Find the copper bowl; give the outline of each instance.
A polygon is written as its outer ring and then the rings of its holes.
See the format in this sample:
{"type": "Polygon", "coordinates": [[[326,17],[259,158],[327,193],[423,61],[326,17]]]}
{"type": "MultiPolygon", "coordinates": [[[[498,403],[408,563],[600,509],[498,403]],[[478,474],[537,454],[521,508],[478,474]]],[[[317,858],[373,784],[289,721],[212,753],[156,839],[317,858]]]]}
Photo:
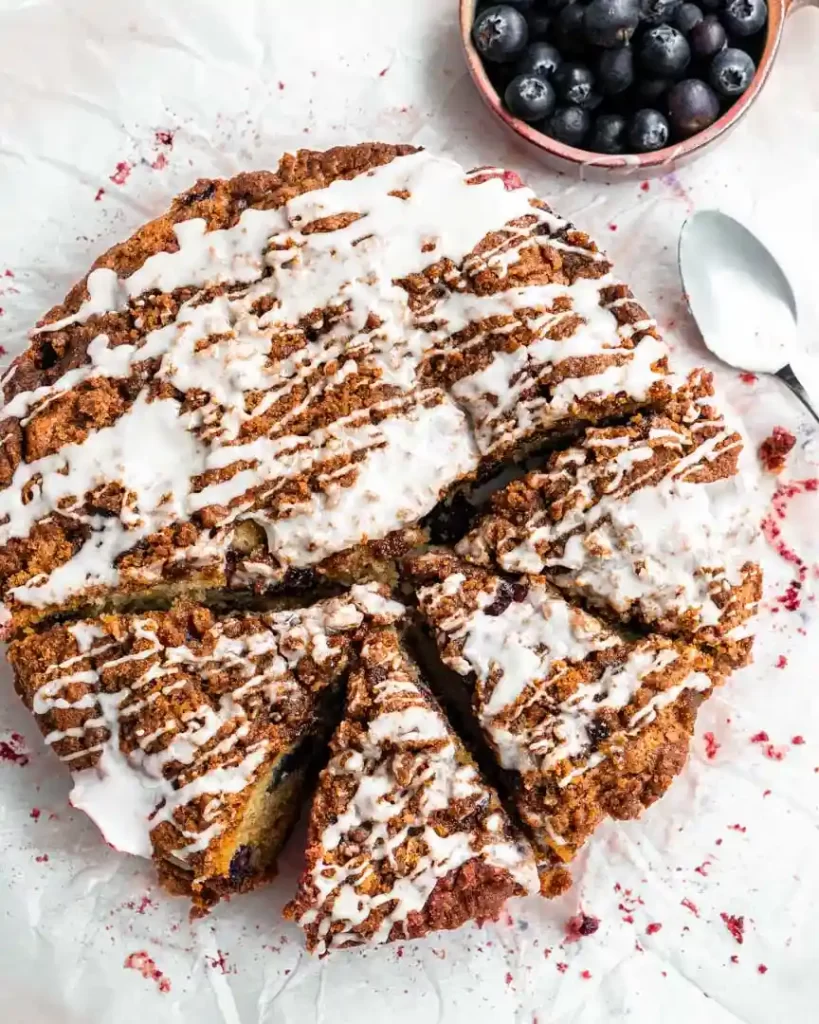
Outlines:
{"type": "Polygon", "coordinates": [[[490,80],[472,41],[471,31],[478,0],[460,0],[460,20],[462,39],[469,71],[485,103],[506,127],[538,151],[545,164],[555,170],[594,180],[619,180],[626,176],[647,178],[666,173],[695,159],[710,145],[727,136],[754,102],[767,79],[780,44],[785,18],[792,10],[809,3],[819,4],[819,0],[768,0],[769,15],[767,37],[756,75],[747,91],[710,127],[685,140],[650,153],[627,155],[605,155],[583,150],[563,144],[539,132],[535,128],[513,116],[503,105],[490,80]]]}

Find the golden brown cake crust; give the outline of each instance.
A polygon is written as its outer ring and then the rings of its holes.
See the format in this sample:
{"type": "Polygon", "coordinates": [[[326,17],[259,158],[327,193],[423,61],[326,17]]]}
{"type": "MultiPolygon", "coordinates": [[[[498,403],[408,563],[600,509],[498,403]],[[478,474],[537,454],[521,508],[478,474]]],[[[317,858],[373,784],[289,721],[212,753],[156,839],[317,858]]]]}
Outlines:
{"type": "Polygon", "coordinates": [[[169,211],[99,258],[91,271],[43,321],[3,382],[6,415],[0,424],[0,596],[11,632],[58,612],[116,610],[126,600],[206,599],[227,586],[265,590],[301,585],[306,575],[385,579],[394,573],[396,549],[443,496],[490,464],[520,453],[553,432],[672,400],[666,353],[655,325],[625,286],[612,280],[610,262],[590,238],[556,215],[529,191],[491,169],[472,173],[407,146],[369,144],[286,156],[277,170],[200,183],[174,201],[169,211]],[[387,555],[373,547],[393,538],[387,555]]]}
{"type": "Polygon", "coordinates": [[[309,950],[325,953],[334,948],[422,937],[432,931],[457,928],[469,920],[495,919],[507,897],[538,891],[539,883],[531,850],[509,821],[492,789],[484,782],[400,643],[395,630],[383,630],[368,637],[349,683],[346,716],[332,739],[330,764],[322,773],[310,817],[306,865],[297,895],[284,914],[303,925],[309,950]]]}
{"type": "Polygon", "coordinates": [[[318,728],[325,695],[342,681],[353,647],[374,624],[396,621],[404,609],[375,585],[353,587],[349,593],[305,609],[220,616],[201,606],[181,604],[168,611],[104,617],[56,626],[12,643],[8,649],[17,689],[49,743],[76,776],[72,802],[89,813],[113,847],[171,862],[182,871],[165,868],[165,877],[194,891],[241,891],[258,880],[253,872],[234,869],[231,860],[243,814],[257,782],[318,728]]]}
{"type": "Polygon", "coordinates": [[[684,766],[699,704],[722,679],[712,658],[691,646],[656,635],[637,640],[622,638],[582,610],[572,607],[540,576],[506,580],[445,553],[432,552],[409,560],[406,570],[418,585],[419,610],[434,632],[443,662],[464,678],[471,691],[472,709],[508,780],[518,811],[541,849],[568,861],[605,817],[632,818],[656,801],[684,766]]]}

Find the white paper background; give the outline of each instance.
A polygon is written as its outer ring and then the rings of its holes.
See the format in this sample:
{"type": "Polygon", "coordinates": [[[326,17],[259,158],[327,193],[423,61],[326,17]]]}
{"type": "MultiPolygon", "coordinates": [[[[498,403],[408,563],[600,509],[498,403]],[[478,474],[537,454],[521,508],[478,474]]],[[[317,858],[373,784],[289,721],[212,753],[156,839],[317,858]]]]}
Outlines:
{"type": "MultiPolygon", "coordinates": [[[[819,1018],[819,711],[817,613],[808,594],[799,614],[762,612],[755,666],[737,676],[703,710],[688,771],[641,823],[603,826],[577,863],[575,888],[557,903],[518,902],[498,925],[316,962],[301,951],[298,931],[278,921],[298,869],[298,843],[291,846],[277,886],[224,907],[191,928],[184,903],[157,892],[149,865],[117,855],[101,843],[93,826],[67,807],[68,779],[13,694],[7,669],[0,679],[0,742],[20,732],[30,753],[27,766],[0,760],[0,1020],[5,1024],[90,1024],[94,1022],[359,1022],[371,1020],[564,1024],[657,1020],[667,1024],[810,1022],[819,1018]],[[602,921],[598,934],[561,947],[566,921],[581,906],[602,921]],[[145,950],[170,982],[170,992],[123,965],[127,955],[145,950]],[[786,756],[774,762],[749,738],[763,728],[786,756]],[[719,915],[745,915],[745,943],[737,945],[719,915]],[[704,732],[712,731],[721,747],[711,761],[705,755],[704,732]]],[[[692,208],[714,205],[738,215],[766,238],[794,278],[806,342],[817,337],[819,305],[814,248],[819,229],[816,169],[819,164],[819,16],[807,11],[793,17],[770,86],[728,143],[696,165],[642,189],[636,181],[614,186],[580,184],[544,171],[488,118],[465,73],[456,30],[456,0],[118,0],[0,0],[0,341],[11,354],[23,344],[26,330],[84,272],[93,257],[157,212],[196,177],[273,166],[282,150],[372,139],[420,143],[471,165],[492,162],[515,167],[562,211],[596,234],[663,324],[681,362],[703,359],[703,350],[683,305],[675,263],[678,229],[692,208]],[[122,161],[134,167],[120,186],[110,179],[122,161]],[[156,143],[160,129],[175,131],[172,148],[156,143]]],[[[725,369],[719,377],[732,406],[745,418],[751,452],[776,423],[795,429],[800,441],[787,474],[804,479],[819,472],[819,449],[797,404],[774,380],[750,386],[725,369]]],[[[813,569],[819,558],[819,493],[798,498],[784,526],[788,539],[813,569]]],[[[783,592],[792,573],[771,551],[766,558],[768,603],[783,592]]],[[[767,503],[774,484],[760,481],[760,503],[767,503]]]]}

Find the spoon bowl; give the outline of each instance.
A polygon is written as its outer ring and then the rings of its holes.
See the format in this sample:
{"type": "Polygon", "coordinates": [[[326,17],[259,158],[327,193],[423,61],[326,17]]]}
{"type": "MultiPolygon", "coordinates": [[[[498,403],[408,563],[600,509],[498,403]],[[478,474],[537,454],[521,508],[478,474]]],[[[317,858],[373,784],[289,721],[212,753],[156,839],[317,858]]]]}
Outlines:
{"type": "Polygon", "coordinates": [[[775,374],[798,396],[815,418],[819,419],[790,364],[799,355],[797,302],[789,280],[772,254],[754,234],[737,220],[717,210],[703,210],[694,214],[684,225],[679,241],[679,265],[687,302],[707,348],[726,363],[742,370],[775,374]]]}

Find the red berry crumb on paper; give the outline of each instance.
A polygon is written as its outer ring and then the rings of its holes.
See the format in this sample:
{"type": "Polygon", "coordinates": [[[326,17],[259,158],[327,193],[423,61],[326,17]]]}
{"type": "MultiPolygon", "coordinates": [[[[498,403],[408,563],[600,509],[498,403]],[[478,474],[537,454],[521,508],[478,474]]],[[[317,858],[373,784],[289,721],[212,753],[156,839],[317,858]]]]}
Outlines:
{"type": "Polygon", "coordinates": [[[740,824],[732,824],[727,827],[731,830],[742,833],[747,833],[747,827],[740,824]]]}
{"type": "Polygon", "coordinates": [[[123,967],[141,972],[143,978],[155,981],[160,992],[165,993],[169,992],[171,988],[171,982],[158,967],[146,951],[137,951],[126,957],[123,967]]]}
{"type": "Polygon", "coordinates": [[[502,178],[505,190],[512,191],[524,187],[524,184],[518,173],[513,171],[505,170],[503,173],[502,178]]]}
{"type": "Polygon", "coordinates": [[[568,969],[568,964],[564,962],[558,962],[556,965],[557,970],[561,973],[565,973],[568,969]]]}
{"type": "Polygon", "coordinates": [[[227,959],[228,955],[218,948],[216,957],[206,957],[209,966],[213,969],[221,971],[222,974],[232,973],[232,971],[227,965],[227,959]]]}
{"type": "Polygon", "coordinates": [[[614,223],[610,223],[608,226],[610,231],[615,232],[618,230],[618,225],[614,223]]]}
{"type": "Polygon", "coordinates": [[[775,668],[780,669],[784,669],[788,666],[788,661],[787,657],[783,655],[779,655],[775,664],[775,668]]]}
{"type": "Polygon", "coordinates": [[[167,166],[168,162],[167,158],[164,153],[159,153],[154,161],[150,164],[151,168],[155,170],[159,170],[163,169],[167,166]]]}
{"type": "Polygon", "coordinates": [[[660,931],[663,927],[661,923],[657,922],[652,922],[647,925],[646,930],[646,935],[651,935],[655,934],[660,931]]]}
{"type": "Polygon", "coordinates": [[[713,732],[706,732],[704,736],[706,751],[706,755],[708,759],[714,759],[720,747],[720,746],[713,732]]]}
{"type": "Polygon", "coordinates": [[[751,372],[744,371],[739,374],[739,379],[745,384],[749,386],[755,384],[758,380],[757,375],[751,372]]]}
{"type": "Polygon", "coordinates": [[[283,81],[279,81],[278,83],[278,87],[280,91],[284,91],[286,87],[284,82],[283,81]]]}
{"type": "Polygon", "coordinates": [[[157,145],[163,145],[169,147],[173,146],[175,132],[168,129],[160,129],[155,132],[155,141],[157,145]]]}
{"type": "Polygon", "coordinates": [[[43,854],[35,857],[35,861],[38,863],[47,863],[49,860],[49,854],[43,854]]]}
{"type": "Polygon", "coordinates": [[[784,759],[786,751],[784,748],[778,747],[771,743],[766,745],[764,749],[764,753],[767,758],[776,761],[781,761],[784,759]]]}
{"type": "Polygon", "coordinates": [[[698,909],[694,903],[688,898],[684,898],[681,902],[681,905],[685,907],[696,916],[698,917],[699,913],[698,909]]]}
{"type": "Polygon", "coordinates": [[[706,860],[701,864],[694,869],[696,873],[700,874],[704,877],[708,877],[708,872],[707,870],[710,865],[710,861],[706,860]]]}
{"type": "Polygon", "coordinates": [[[762,442],[759,449],[759,458],[764,468],[770,473],[777,474],[783,470],[790,452],[796,444],[796,437],[789,431],[780,426],[775,426],[771,435],[762,442]]]}
{"type": "Polygon", "coordinates": [[[29,755],[25,745],[25,741],[22,735],[13,731],[7,740],[0,740],[0,761],[4,761],[16,764],[22,767],[26,766],[29,762],[29,755]]]}
{"type": "Polygon", "coordinates": [[[390,68],[386,67],[379,72],[379,77],[384,77],[387,73],[389,69],[390,68]]]}
{"type": "Polygon", "coordinates": [[[648,192],[650,188],[650,183],[647,181],[643,181],[640,186],[640,189],[645,192],[648,192]]]}
{"type": "Polygon", "coordinates": [[[735,964],[739,964],[739,959],[738,955],[734,954],[730,958],[731,963],[735,964]]]}
{"type": "Polygon", "coordinates": [[[505,976],[505,983],[508,985],[512,984],[513,980],[513,975],[509,972],[507,972],[505,976]]]}
{"type": "Polygon", "coordinates": [[[581,971],[581,978],[585,980],[591,980],[592,976],[590,971],[586,969],[586,970],[581,971]]]}
{"type": "Polygon", "coordinates": [[[770,738],[766,731],[761,731],[751,736],[750,741],[752,743],[767,743],[770,738]]]}
{"type": "Polygon", "coordinates": [[[132,164],[122,161],[117,163],[115,173],[110,176],[110,179],[114,184],[121,185],[125,184],[132,170],[132,164]]]}
{"type": "Polygon", "coordinates": [[[741,945],[744,940],[744,916],[730,915],[722,911],[721,918],[734,939],[741,945]]]}
{"type": "Polygon", "coordinates": [[[792,738],[791,743],[796,746],[800,746],[805,744],[805,738],[801,735],[797,735],[792,738]]]}
{"type": "Polygon", "coordinates": [[[768,968],[764,963],[760,963],[757,968],[757,972],[762,975],[767,974],[768,968]]]}
{"type": "Polygon", "coordinates": [[[40,818],[41,814],[41,810],[37,807],[33,807],[30,812],[30,818],[36,821],[40,818]]]}
{"type": "Polygon", "coordinates": [[[102,198],[105,193],[105,188],[99,188],[96,193],[94,199],[95,202],[99,202],[102,198]]]}
{"type": "Polygon", "coordinates": [[[578,941],[582,938],[592,935],[598,930],[600,923],[599,918],[583,913],[581,913],[569,919],[566,925],[566,930],[565,941],[570,943],[578,941]]]}

